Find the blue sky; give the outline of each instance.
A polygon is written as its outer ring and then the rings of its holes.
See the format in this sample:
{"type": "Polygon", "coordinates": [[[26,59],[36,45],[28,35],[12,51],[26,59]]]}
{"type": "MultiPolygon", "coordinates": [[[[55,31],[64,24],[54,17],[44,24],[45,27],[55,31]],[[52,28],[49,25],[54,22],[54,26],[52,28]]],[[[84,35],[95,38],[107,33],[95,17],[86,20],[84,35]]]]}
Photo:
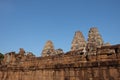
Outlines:
{"type": "Polygon", "coordinates": [[[66,52],[70,50],[71,44],[75,31],[81,30],[80,31],[82,32],[86,39],[87,39],[88,32],[90,27],[92,27],[96,26],[98,29],[104,40],[104,42],[109,42],[112,44],[119,44],[120,42],[120,0],[0,0],[0,51],[1,53],[5,53],[13,51],[18,52],[19,48],[23,48],[28,52],[33,52],[36,56],[40,56],[43,48],[47,40],[52,40],[56,49],[61,48],[66,52]]]}

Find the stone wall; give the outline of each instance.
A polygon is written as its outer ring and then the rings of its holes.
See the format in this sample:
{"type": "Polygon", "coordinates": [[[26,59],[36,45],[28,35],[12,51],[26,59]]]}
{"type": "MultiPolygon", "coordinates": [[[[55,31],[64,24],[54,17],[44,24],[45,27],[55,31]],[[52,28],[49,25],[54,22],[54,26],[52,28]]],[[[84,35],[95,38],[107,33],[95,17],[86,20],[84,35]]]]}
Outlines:
{"type": "Polygon", "coordinates": [[[88,39],[86,42],[82,33],[83,32],[78,31],[76,32],[72,42],[71,50],[69,52],[65,53],[64,53],[62,49],[54,49],[54,46],[51,40],[47,41],[43,49],[41,57],[35,57],[35,55],[29,51],[27,55],[25,51],[23,48],[20,48],[20,50],[18,54],[14,52],[11,52],[4,55],[4,57],[3,61],[0,62],[0,80],[120,80],[120,44],[116,45],[114,45],[104,44],[104,43],[101,36],[98,31],[97,28],[93,27],[95,28],[91,28],[88,35],[88,39]]]}
{"type": "Polygon", "coordinates": [[[25,61],[13,62],[15,63],[11,62],[7,64],[4,64],[0,65],[0,80],[120,80],[120,45],[115,45],[111,46],[104,46],[100,48],[97,48],[96,55],[85,55],[90,53],[84,53],[80,50],[76,51],[72,51],[68,52],[65,54],[60,54],[52,56],[40,57],[34,57],[30,59],[26,59],[25,61]]]}
{"type": "Polygon", "coordinates": [[[50,66],[50,68],[34,69],[26,69],[28,70],[24,69],[16,69],[10,70],[10,68],[6,68],[8,69],[5,71],[0,71],[0,79],[3,80],[119,80],[120,78],[120,68],[118,64],[119,62],[120,64],[120,61],[107,61],[109,62],[105,61],[107,62],[99,62],[101,63],[96,62],[92,62],[72,64],[58,65],[54,65],[52,69],[50,66]]]}

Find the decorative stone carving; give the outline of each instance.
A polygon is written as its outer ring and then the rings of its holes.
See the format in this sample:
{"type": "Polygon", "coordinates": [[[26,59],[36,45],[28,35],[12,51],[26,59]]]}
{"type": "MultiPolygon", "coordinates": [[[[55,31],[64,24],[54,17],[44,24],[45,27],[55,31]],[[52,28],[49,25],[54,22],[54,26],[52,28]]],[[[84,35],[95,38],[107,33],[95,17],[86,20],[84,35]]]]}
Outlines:
{"type": "Polygon", "coordinates": [[[86,42],[82,33],[83,32],[78,31],[76,32],[75,33],[72,43],[71,51],[83,49],[86,47],[86,42]]]}
{"type": "Polygon", "coordinates": [[[47,41],[42,52],[42,57],[46,56],[55,55],[55,51],[54,46],[52,42],[53,41],[48,40],[50,41],[47,41]]]}
{"type": "Polygon", "coordinates": [[[93,51],[97,51],[96,50],[97,47],[101,47],[103,45],[103,41],[101,35],[99,33],[97,28],[95,27],[91,27],[93,28],[90,28],[88,35],[87,45],[87,49],[89,52],[93,51]]]}
{"type": "MultiPolygon", "coordinates": [[[[93,37],[87,40],[90,45],[87,44],[88,48],[88,51],[84,45],[82,44],[85,43],[83,36],[81,40],[81,38],[79,35],[81,34],[80,32],[76,32],[75,37],[75,40],[73,40],[73,44],[75,45],[72,45],[74,51],[70,51],[66,53],[61,55],[62,52],[63,54],[63,50],[61,49],[54,50],[54,47],[52,42],[50,41],[47,42],[42,52],[42,54],[43,56],[47,56],[49,57],[34,57],[34,54],[30,52],[26,53],[25,53],[24,49],[20,49],[20,53],[10,52],[4,55],[4,58],[0,65],[0,80],[120,80],[120,44],[115,45],[111,45],[103,46],[103,42],[101,38],[100,40],[101,45],[96,42],[100,39],[99,38],[95,38],[100,35],[94,36],[97,34],[93,31],[94,34],[88,36],[93,37]],[[94,53],[94,51],[95,51],[97,55],[89,55],[94,53]],[[76,49],[76,44],[81,45],[76,49]],[[78,35],[79,36],[77,38],[76,35],[78,35]],[[93,51],[90,52],[89,49],[93,51]],[[97,47],[100,46],[102,47],[97,47]],[[79,48],[80,50],[77,49],[79,48]],[[57,54],[59,55],[54,55],[57,54]],[[50,56],[53,55],[55,56],[50,56]]],[[[92,33],[90,30],[90,34],[92,33]]]]}

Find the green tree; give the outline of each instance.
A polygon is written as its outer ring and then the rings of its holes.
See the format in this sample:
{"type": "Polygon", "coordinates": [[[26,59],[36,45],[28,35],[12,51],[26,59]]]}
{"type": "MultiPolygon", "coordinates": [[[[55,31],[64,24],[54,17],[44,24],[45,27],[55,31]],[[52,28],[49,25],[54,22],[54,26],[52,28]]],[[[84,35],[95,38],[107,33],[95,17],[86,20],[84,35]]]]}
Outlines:
{"type": "Polygon", "coordinates": [[[0,61],[4,59],[4,56],[1,52],[0,55],[0,61]]]}

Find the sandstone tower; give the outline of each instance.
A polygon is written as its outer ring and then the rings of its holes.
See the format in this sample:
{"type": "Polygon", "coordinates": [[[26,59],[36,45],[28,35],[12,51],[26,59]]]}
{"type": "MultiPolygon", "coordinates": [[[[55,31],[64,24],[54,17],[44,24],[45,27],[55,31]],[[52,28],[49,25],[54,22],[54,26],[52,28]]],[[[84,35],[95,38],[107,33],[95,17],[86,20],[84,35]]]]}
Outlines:
{"type": "Polygon", "coordinates": [[[19,49],[19,54],[23,56],[24,54],[25,56],[25,50],[22,48],[19,49]]]}
{"type": "Polygon", "coordinates": [[[103,41],[101,35],[99,33],[97,28],[96,27],[92,27],[92,29],[91,27],[88,34],[87,47],[88,51],[93,51],[97,48],[95,47],[101,47],[103,45],[103,41]]]}
{"type": "Polygon", "coordinates": [[[81,32],[79,31],[76,32],[72,43],[71,51],[64,53],[62,49],[60,48],[59,48],[55,50],[53,45],[52,41],[47,41],[43,49],[42,54],[43,57],[35,57],[33,53],[31,52],[27,52],[22,48],[21,47],[19,53],[13,52],[11,52],[4,54],[4,59],[0,60],[0,80],[120,80],[120,44],[114,45],[110,45],[109,43],[103,44],[102,38],[101,37],[96,28],[91,28],[89,32],[89,36],[87,44],[81,32]]]}
{"type": "Polygon", "coordinates": [[[54,45],[53,45],[52,41],[48,40],[50,41],[47,41],[43,49],[42,53],[42,57],[52,55],[56,54],[55,53],[54,45]]]}
{"type": "Polygon", "coordinates": [[[83,32],[78,31],[76,32],[75,33],[72,43],[71,51],[83,49],[86,47],[86,42],[82,33],[83,32]]]}

